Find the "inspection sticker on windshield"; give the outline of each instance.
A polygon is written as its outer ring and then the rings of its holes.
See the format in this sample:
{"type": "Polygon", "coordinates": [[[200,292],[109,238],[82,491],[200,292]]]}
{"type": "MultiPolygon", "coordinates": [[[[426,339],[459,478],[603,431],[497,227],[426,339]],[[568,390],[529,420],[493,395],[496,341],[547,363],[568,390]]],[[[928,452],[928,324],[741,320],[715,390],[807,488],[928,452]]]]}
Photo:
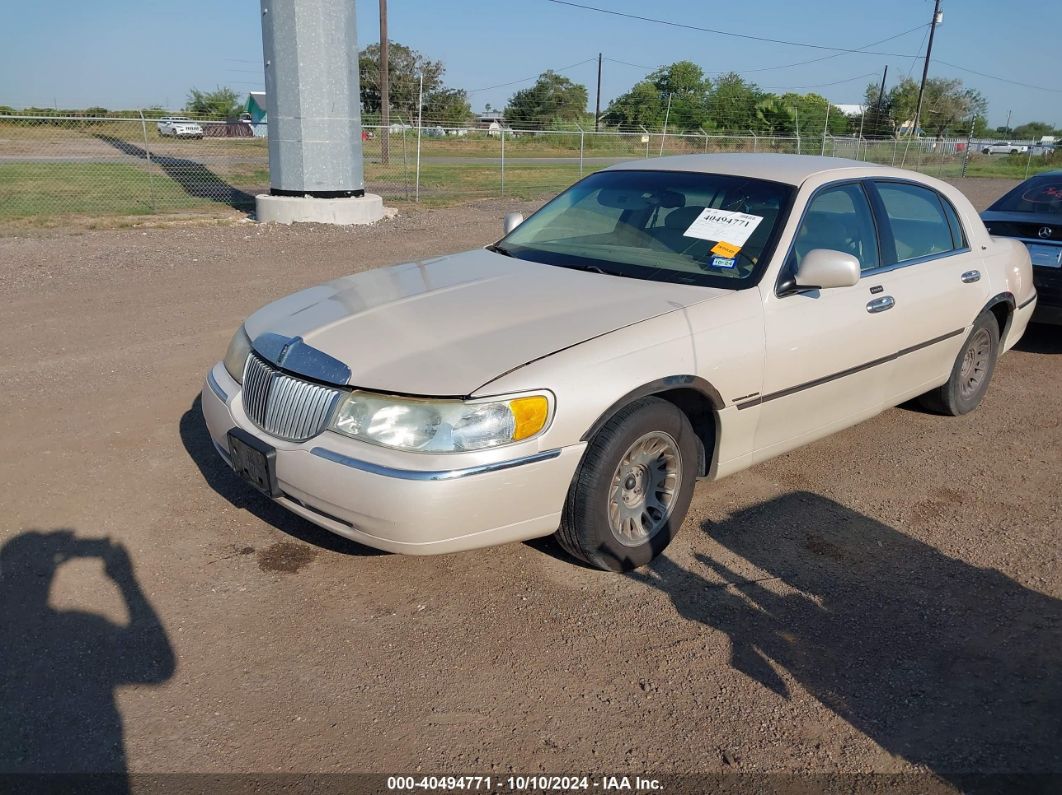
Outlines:
{"type": "Polygon", "coordinates": [[[718,242],[711,248],[711,253],[721,255],[719,256],[732,258],[735,257],[740,250],[740,247],[726,242],[718,242]]]}
{"type": "Polygon", "coordinates": [[[713,257],[711,261],[711,267],[729,269],[735,268],[736,260],[733,258],[713,257]]]}
{"type": "Polygon", "coordinates": [[[687,236],[710,241],[726,242],[740,249],[749,238],[764,217],[738,212],[709,208],[704,210],[683,234],[687,236]]]}

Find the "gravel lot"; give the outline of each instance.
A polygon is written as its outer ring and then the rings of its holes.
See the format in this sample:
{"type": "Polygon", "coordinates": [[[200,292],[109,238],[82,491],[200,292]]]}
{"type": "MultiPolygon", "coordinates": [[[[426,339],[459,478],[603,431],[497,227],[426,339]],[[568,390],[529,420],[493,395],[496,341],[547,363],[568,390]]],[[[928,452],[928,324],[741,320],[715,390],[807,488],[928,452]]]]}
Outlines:
{"type": "MultiPolygon", "coordinates": [[[[665,559],[625,577],[576,566],[549,540],[429,559],[376,554],[293,517],[240,484],[212,452],[196,402],[203,377],[244,315],[272,298],[344,273],[483,245],[497,236],[503,212],[531,206],[496,201],[464,207],[411,213],[363,230],[258,227],[250,223],[0,237],[0,332],[8,344],[0,368],[2,526],[0,771],[52,766],[75,770],[443,773],[929,773],[952,785],[969,772],[1062,772],[1062,568],[1059,564],[1062,458],[1062,333],[1037,327],[1000,363],[985,404],[971,416],[950,420],[902,406],[843,433],[725,480],[699,484],[687,523],[665,559]],[[131,564],[106,543],[125,545],[131,564]]],[[[1007,181],[969,181],[962,186],[981,208],[1009,186],[1007,181]]]]}

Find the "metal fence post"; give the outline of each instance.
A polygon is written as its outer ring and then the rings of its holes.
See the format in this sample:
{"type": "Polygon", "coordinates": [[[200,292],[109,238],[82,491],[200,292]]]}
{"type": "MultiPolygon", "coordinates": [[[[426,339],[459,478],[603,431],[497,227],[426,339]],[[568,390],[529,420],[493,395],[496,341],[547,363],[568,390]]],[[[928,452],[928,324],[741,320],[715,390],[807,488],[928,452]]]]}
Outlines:
{"type": "Polygon", "coordinates": [[[753,137],[753,149],[754,153],[758,152],[758,139],[757,135],[754,130],[749,130],[753,137]]]}
{"type": "Polygon", "coordinates": [[[708,150],[709,141],[709,137],[706,131],[703,130],[703,126],[698,129],[704,138],[704,153],[707,154],[708,150]]]}
{"type": "Polygon", "coordinates": [[[505,194],[505,130],[502,126],[500,130],[500,177],[501,193],[503,197],[505,194]]]}
{"type": "Polygon", "coordinates": [[[1027,160],[1024,178],[1028,180],[1031,163],[1032,153],[1032,146],[1027,146],[1027,160]]]}
{"type": "Polygon", "coordinates": [[[645,144],[645,156],[647,160],[649,156],[649,146],[651,135],[647,129],[643,125],[639,125],[644,132],[645,144]]]}
{"type": "Polygon", "coordinates": [[[146,159],[148,163],[149,203],[149,208],[155,213],[157,209],[154,198],[153,185],[153,175],[151,169],[152,162],[148,139],[145,118],[141,109],[139,113],[142,129],[146,159]]]}
{"type": "Polygon", "coordinates": [[[578,125],[576,125],[579,130],[580,138],[579,168],[580,177],[583,175],[584,167],[584,138],[585,134],[583,129],[578,125]]]}
{"type": "Polygon", "coordinates": [[[966,143],[961,171],[961,176],[966,178],[971,146],[972,146],[972,139],[974,128],[974,120],[971,118],[971,124],[966,143]]]}
{"type": "MultiPolygon", "coordinates": [[[[405,197],[408,201],[409,195],[408,164],[406,125],[400,123],[402,138],[403,164],[403,181],[405,197]]],[[[382,135],[389,136],[389,127],[383,130],[382,135]]]]}

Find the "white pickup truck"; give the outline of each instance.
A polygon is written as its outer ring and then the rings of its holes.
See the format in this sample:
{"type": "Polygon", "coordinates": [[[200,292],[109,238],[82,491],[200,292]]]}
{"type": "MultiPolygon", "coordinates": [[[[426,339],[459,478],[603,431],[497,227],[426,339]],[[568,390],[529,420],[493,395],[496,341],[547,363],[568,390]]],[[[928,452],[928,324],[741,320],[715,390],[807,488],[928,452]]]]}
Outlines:
{"type": "Polygon", "coordinates": [[[1028,145],[1013,144],[1007,141],[999,141],[989,144],[984,144],[981,149],[982,154],[1010,154],[1025,153],[1028,149],[1028,145]]]}
{"type": "Polygon", "coordinates": [[[203,138],[204,134],[202,126],[198,123],[190,119],[173,117],[166,117],[158,119],[157,128],[159,136],[170,136],[178,138],[195,138],[199,139],[203,138]]]}

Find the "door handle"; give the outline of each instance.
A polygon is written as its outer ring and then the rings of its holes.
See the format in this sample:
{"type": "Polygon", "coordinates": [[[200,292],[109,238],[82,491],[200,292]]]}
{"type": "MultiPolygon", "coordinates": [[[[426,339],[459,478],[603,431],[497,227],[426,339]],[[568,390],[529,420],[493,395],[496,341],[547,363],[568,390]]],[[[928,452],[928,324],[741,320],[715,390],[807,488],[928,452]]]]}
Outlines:
{"type": "Polygon", "coordinates": [[[869,313],[877,313],[891,309],[895,304],[895,299],[891,296],[885,296],[872,300],[866,304],[866,308],[869,313]]]}
{"type": "Polygon", "coordinates": [[[960,278],[963,283],[973,283],[979,281],[981,277],[979,270],[970,270],[962,274],[960,278]]]}

